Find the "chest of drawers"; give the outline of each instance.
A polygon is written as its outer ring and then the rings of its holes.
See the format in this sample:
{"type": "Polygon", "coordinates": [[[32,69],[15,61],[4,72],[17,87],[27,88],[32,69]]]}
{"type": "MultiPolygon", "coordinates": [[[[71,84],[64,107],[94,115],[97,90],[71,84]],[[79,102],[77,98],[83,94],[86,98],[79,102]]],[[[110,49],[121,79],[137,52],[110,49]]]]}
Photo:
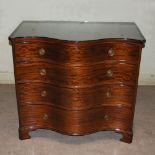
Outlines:
{"type": "Polygon", "coordinates": [[[141,55],[141,51],[145,43],[145,39],[137,27],[134,23],[115,23],[93,22],[58,22],[50,21],[46,22],[32,21],[23,21],[10,36],[9,39],[12,46],[13,52],[14,68],[19,119],[19,139],[25,139],[30,138],[29,132],[40,128],[53,130],[64,134],[73,135],[83,135],[103,130],[110,130],[122,134],[121,140],[128,143],[132,142],[133,130],[132,132],[135,105],[141,55]]]}

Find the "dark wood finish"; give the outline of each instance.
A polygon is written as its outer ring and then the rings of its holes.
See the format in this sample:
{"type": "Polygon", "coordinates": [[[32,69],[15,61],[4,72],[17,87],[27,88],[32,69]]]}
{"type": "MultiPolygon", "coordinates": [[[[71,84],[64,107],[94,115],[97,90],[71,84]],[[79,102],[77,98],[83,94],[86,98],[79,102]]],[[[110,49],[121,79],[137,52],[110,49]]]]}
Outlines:
{"type": "Polygon", "coordinates": [[[72,41],[86,41],[103,39],[112,38],[119,38],[127,40],[128,39],[144,42],[145,40],[143,36],[135,23],[127,22],[81,22],[55,21],[23,21],[15,31],[11,34],[10,38],[16,38],[31,37],[29,38],[35,37],[33,38],[39,37],[43,37],[61,40],[72,41]]]}
{"type": "Polygon", "coordinates": [[[62,108],[62,109],[71,110],[80,110],[89,109],[97,107],[102,107],[102,105],[120,105],[133,106],[134,102],[134,98],[135,87],[133,86],[129,86],[121,84],[110,85],[101,85],[92,87],[78,88],[68,88],[55,86],[50,84],[42,83],[33,83],[33,85],[30,83],[26,83],[22,84],[18,84],[19,94],[20,105],[36,105],[40,104],[51,105],[62,108]]]}
{"type": "Polygon", "coordinates": [[[19,83],[23,83],[28,82],[34,81],[32,82],[44,81],[58,86],[69,87],[88,87],[91,85],[107,84],[116,83],[124,83],[128,84],[135,85],[136,81],[137,73],[137,68],[138,64],[132,65],[133,64],[116,63],[110,62],[108,63],[104,63],[91,66],[80,67],[64,66],[59,66],[54,64],[44,63],[36,63],[22,64],[18,64],[16,65],[17,71],[16,70],[18,84],[19,83]],[[108,74],[112,74],[111,76],[108,74]]]}
{"type": "Polygon", "coordinates": [[[26,106],[21,106],[19,112],[22,121],[20,122],[22,127],[28,126],[32,127],[43,128],[45,127],[57,130],[61,132],[61,133],[65,133],[71,135],[77,135],[75,134],[81,135],[86,134],[94,132],[92,131],[104,130],[107,128],[112,130],[113,128],[119,129],[130,132],[131,131],[132,119],[132,108],[127,107],[123,106],[118,107],[114,106],[104,106],[97,108],[89,110],[74,111],[72,110],[65,110],[51,106],[39,105],[30,105],[26,106]],[[128,122],[127,124],[125,123],[128,122]]]}
{"type": "Polygon", "coordinates": [[[30,139],[29,132],[40,128],[53,130],[64,134],[73,135],[83,135],[103,130],[110,130],[123,134],[121,141],[132,143],[133,132],[132,130],[135,105],[141,55],[141,51],[144,46],[145,40],[135,24],[133,23],[94,23],[72,22],[29,22],[23,22],[9,38],[13,48],[14,67],[19,119],[19,139],[30,139]]]}
{"type": "Polygon", "coordinates": [[[135,63],[138,61],[140,54],[140,47],[136,45],[134,46],[131,44],[127,44],[125,41],[122,45],[122,42],[117,42],[117,44],[116,44],[112,42],[105,42],[91,43],[86,46],[85,45],[81,45],[81,43],[76,43],[66,46],[68,45],[63,45],[59,43],[45,43],[47,44],[40,42],[41,40],[37,42],[39,43],[38,44],[29,42],[30,41],[23,43],[25,44],[16,44],[15,48],[16,52],[16,61],[20,63],[21,62],[30,63],[38,61],[53,63],[60,65],[69,65],[75,66],[88,65],[92,64],[101,63],[106,60],[113,60],[118,61],[122,60],[126,62],[127,63],[135,63]],[[111,48],[115,51],[114,56],[109,56],[108,52],[111,48]],[[39,54],[39,50],[41,49],[44,48],[46,52],[46,54],[42,55],[39,54]]]}

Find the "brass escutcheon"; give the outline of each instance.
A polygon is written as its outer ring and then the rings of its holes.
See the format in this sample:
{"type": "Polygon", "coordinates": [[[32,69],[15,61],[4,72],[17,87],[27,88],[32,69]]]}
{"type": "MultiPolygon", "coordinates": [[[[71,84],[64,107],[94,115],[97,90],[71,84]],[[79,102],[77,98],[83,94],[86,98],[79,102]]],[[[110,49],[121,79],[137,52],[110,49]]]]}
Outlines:
{"type": "Polygon", "coordinates": [[[46,52],[44,48],[40,48],[39,51],[39,55],[42,55],[40,56],[45,55],[46,52]]]}
{"type": "Polygon", "coordinates": [[[45,69],[41,69],[40,71],[40,75],[46,75],[46,70],[45,69]]]}
{"type": "Polygon", "coordinates": [[[46,114],[44,114],[43,117],[44,120],[47,120],[48,119],[48,115],[46,114]]]}
{"type": "Polygon", "coordinates": [[[109,91],[106,92],[106,97],[111,97],[111,92],[109,91]]]}
{"type": "Polygon", "coordinates": [[[108,115],[104,115],[104,119],[107,120],[108,120],[108,115]]]}
{"type": "Polygon", "coordinates": [[[107,70],[107,75],[108,77],[112,77],[113,75],[113,74],[112,70],[108,69],[110,70],[107,70]]]}
{"type": "Polygon", "coordinates": [[[42,91],[41,92],[41,96],[43,97],[47,96],[47,92],[44,90],[42,91]]]}
{"type": "Polygon", "coordinates": [[[115,51],[111,48],[110,50],[109,48],[108,55],[110,56],[114,56],[115,55],[115,51]]]}

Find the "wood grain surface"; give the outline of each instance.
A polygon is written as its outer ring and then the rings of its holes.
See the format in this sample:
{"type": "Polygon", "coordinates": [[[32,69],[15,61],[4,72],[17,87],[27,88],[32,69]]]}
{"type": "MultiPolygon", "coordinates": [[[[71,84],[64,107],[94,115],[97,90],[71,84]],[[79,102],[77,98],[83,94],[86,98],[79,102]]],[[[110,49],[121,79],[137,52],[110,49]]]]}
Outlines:
{"type": "Polygon", "coordinates": [[[94,41],[83,41],[79,42],[67,41],[45,38],[16,38],[14,39],[10,39],[13,49],[14,66],[19,118],[19,135],[20,139],[25,139],[30,138],[29,132],[40,128],[49,129],[62,133],[70,135],[82,135],[103,130],[111,130],[122,134],[123,136],[121,140],[128,143],[132,141],[133,134],[132,129],[135,105],[139,72],[139,68],[141,57],[141,50],[145,43],[134,40],[108,39],[94,41]]]}
{"type": "Polygon", "coordinates": [[[38,104],[50,105],[58,107],[63,109],[70,110],[80,110],[89,109],[97,107],[101,107],[104,105],[118,106],[125,105],[130,107],[134,105],[135,93],[134,95],[135,89],[135,87],[121,84],[111,85],[102,85],[93,87],[81,88],[72,88],[58,87],[50,84],[40,83],[30,83],[27,83],[23,84],[19,84],[18,83],[17,88],[19,91],[19,96],[20,105],[40,105],[38,104]]]}
{"type": "Polygon", "coordinates": [[[137,68],[138,64],[136,65],[112,62],[88,66],[77,67],[69,66],[59,66],[54,64],[35,62],[37,63],[20,64],[16,64],[16,69],[17,79],[18,83],[23,83],[33,81],[31,82],[36,82],[40,81],[66,87],[68,86],[73,87],[87,87],[93,85],[105,84],[118,83],[124,83],[128,84],[135,85],[136,81],[137,73],[137,68]],[[112,75],[107,75],[110,71],[112,75]]]}
{"type": "Polygon", "coordinates": [[[101,108],[97,108],[89,110],[74,111],[70,110],[64,110],[50,106],[40,105],[29,105],[27,106],[21,106],[19,112],[21,116],[21,124],[23,127],[28,126],[35,126],[43,128],[45,126],[49,128],[53,128],[58,130],[59,131],[72,135],[76,134],[81,135],[90,133],[96,130],[102,130],[106,128],[111,129],[115,129],[113,128],[124,130],[131,131],[132,121],[132,108],[129,108],[124,106],[120,107],[108,106],[104,106],[101,108]]]}

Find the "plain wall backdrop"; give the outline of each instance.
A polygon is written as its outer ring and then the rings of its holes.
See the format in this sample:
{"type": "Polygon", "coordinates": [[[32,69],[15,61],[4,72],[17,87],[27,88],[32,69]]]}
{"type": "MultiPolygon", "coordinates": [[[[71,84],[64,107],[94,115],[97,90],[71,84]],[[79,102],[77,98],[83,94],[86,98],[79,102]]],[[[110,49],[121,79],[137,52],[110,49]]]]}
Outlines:
{"type": "Polygon", "coordinates": [[[0,83],[14,83],[13,63],[12,56],[12,50],[10,44],[9,46],[8,37],[12,32],[18,25],[22,20],[58,20],[81,21],[85,20],[92,21],[104,21],[135,22],[138,26],[146,39],[146,45],[143,50],[141,63],[139,80],[139,84],[155,84],[155,0],[0,0],[0,83]]]}

